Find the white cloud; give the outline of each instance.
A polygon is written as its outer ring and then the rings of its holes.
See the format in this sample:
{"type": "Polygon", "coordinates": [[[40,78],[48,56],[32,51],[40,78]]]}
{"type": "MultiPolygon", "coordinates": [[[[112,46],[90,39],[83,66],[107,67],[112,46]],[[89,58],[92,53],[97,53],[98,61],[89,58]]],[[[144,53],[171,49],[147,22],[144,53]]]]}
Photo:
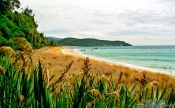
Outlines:
{"type": "Polygon", "coordinates": [[[36,16],[37,21],[39,24],[39,30],[46,33],[46,35],[50,36],[61,37],[77,37],[82,38],[84,37],[105,39],[114,40],[122,40],[130,42],[133,44],[175,44],[175,41],[171,39],[175,37],[175,4],[174,0],[21,0],[23,7],[28,6],[33,9],[36,16]]]}

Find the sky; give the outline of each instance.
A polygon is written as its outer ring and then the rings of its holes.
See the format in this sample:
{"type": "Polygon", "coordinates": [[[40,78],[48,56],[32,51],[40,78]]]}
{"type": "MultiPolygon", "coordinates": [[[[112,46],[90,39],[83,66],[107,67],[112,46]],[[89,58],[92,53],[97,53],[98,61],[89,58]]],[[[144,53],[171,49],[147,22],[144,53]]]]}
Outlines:
{"type": "Polygon", "coordinates": [[[94,38],[106,40],[118,40],[125,41],[134,45],[175,45],[175,0],[20,0],[23,7],[28,7],[32,9],[39,27],[38,28],[39,31],[44,33],[47,36],[61,38],[71,37],[80,38],[94,38]]]}

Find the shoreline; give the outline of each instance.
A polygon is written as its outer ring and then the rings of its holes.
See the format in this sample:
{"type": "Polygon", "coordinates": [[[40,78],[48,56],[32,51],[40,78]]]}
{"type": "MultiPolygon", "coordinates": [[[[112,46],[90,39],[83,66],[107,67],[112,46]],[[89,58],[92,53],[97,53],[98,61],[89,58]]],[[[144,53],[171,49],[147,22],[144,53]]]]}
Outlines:
{"type": "MultiPolygon", "coordinates": [[[[138,66],[134,67],[130,65],[129,66],[125,64],[110,62],[112,61],[105,61],[104,59],[100,59],[96,57],[92,58],[94,57],[89,56],[90,68],[89,73],[93,76],[98,76],[98,78],[104,75],[108,78],[121,83],[119,84],[137,85],[142,87],[153,82],[157,82],[159,86],[159,87],[163,89],[166,84],[170,91],[171,88],[175,88],[175,83],[174,85],[175,80],[175,76],[168,74],[162,73],[158,71],[155,71],[148,69],[139,68],[138,66]]],[[[34,65],[38,65],[39,60],[43,66],[47,69],[47,72],[49,76],[54,76],[51,82],[54,82],[58,80],[62,75],[62,74],[67,67],[68,66],[73,62],[73,63],[65,75],[62,82],[68,81],[71,79],[75,79],[85,71],[83,69],[84,65],[84,61],[87,56],[72,49],[63,47],[46,47],[36,50],[32,56],[34,65]]]]}
{"type": "Polygon", "coordinates": [[[85,54],[84,54],[76,49],[65,47],[64,46],[61,50],[62,53],[78,57],[82,57],[83,58],[88,57],[93,60],[104,62],[108,64],[110,64],[120,66],[127,68],[128,68],[140,71],[146,71],[154,73],[166,74],[167,75],[175,76],[174,73],[174,71],[171,72],[167,70],[156,69],[147,67],[141,66],[134,64],[130,64],[122,62],[113,61],[108,59],[97,57],[85,54]]]}
{"type": "MultiPolygon", "coordinates": [[[[134,88],[132,87],[137,86],[138,88],[142,87],[146,87],[146,86],[155,82],[158,86],[159,88],[164,89],[165,85],[167,87],[167,91],[171,92],[172,88],[175,88],[175,76],[166,74],[159,73],[151,71],[146,71],[142,69],[132,67],[118,64],[109,62],[110,61],[105,61],[101,59],[95,58],[95,59],[90,57],[89,61],[90,65],[88,72],[88,74],[97,79],[96,81],[103,76],[109,80],[112,80],[118,84],[120,84],[117,86],[125,85],[129,85],[129,87],[134,88]]],[[[84,71],[83,69],[85,65],[85,59],[83,59],[87,56],[84,56],[80,53],[77,52],[72,49],[68,49],[64,47],[60,46],[62,47],[45,47],[35,50],[32,56],[33,65],[38,66],[39,60],[41,64],[46,69],[46,73],[50,80],[49,79],[50,84],[57,82],[59,78],[63,78],[60,84],[64,84],[65,82],[69,82],[69,84],[73,84],[71,82],[75,81],[82,78],[84,71]],[[68,67],[68,70],[63,77],[62,76],[63,73],[68,67]],[[72,62],[71,67],[70,65],[72,62]]]]}

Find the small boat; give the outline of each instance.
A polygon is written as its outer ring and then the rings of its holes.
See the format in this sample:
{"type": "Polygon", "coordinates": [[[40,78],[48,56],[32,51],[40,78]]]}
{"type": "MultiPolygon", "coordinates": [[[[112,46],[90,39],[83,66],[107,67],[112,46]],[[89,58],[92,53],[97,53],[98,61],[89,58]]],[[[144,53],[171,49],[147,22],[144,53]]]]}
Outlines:
{"type": "Polygon", "coordinates": [[[81,51],[87,51],[85,49],[81,49],[81,51]]]}

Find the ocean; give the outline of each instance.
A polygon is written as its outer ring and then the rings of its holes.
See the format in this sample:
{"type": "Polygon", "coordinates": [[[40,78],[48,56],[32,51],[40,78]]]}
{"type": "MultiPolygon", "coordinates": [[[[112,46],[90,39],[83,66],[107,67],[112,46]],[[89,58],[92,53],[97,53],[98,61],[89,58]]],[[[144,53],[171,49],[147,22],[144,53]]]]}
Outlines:
{"type": "Polygon", "coordinates": [[[87,56],[97,57],[98,58],[111,61],[114,62],[119,62],[129,64],[131,65],[144,67],[152,69],[160,70],[165,72],[166,73],[171,74],[175,74],[175,46],[113,46],[111,47],[76,47],[75,50],[87,56]]]}

